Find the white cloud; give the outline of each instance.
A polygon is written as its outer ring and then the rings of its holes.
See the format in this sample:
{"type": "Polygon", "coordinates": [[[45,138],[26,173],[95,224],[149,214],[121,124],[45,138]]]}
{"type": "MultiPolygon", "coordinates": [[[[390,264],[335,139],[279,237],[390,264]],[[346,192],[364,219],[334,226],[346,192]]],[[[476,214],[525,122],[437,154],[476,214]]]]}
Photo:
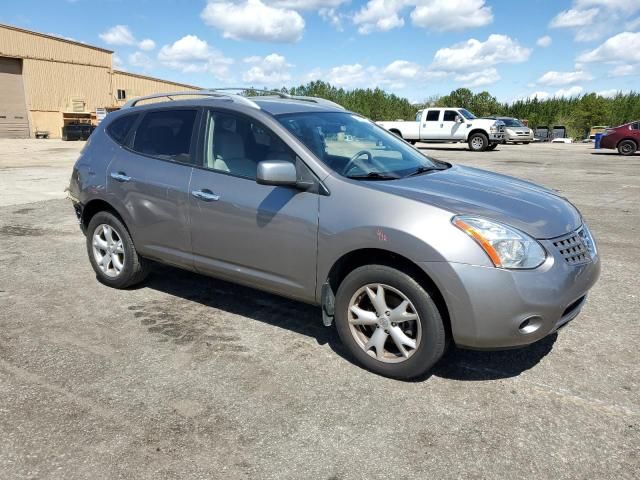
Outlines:
{"type": "Polygon", "coordinates": [[[430,67],[431,70],[454,72],[476,71],[480,69],[485,69],[501,63],[518,63],[526,61],[530,57],[531,49],[520,46],[518,42],[505,35],[491,34],[485,42],[472,39],[438,50],[430,67]]]}
{"type": "Polygon", "coordinates": [[[640,32],[624,32],[611,37],[595,49],[581,54],[577,59],[578,62],[586,63],[597,62],[613,62],[617,61],[621,62],[640,63],[640,32]]]}
{"type": "Polygon", "coordinates": [[[158,53],[158,60],[167,67],[187,73],[200,72],[209,72],[218,78],[223,79],[228,77],[229,66],[233,61],[225,57],[218,51],[210,47],[207,42],[194,35],[187,35],[172,44],[163,46],[158,53]]]}
{"type": "Polygon", "coordinates": [[[592,24],[594,19],[599,13],[599,9],[595,8],[585,10],[573,9],[562,11],[553,18],[549,26],[552,28],[563,28],[580,27],[592,24]]]}
{"type": "Polygon", "coordinates": [[[554,96],[559,98],[562,97],[574,97],[579,95],[584,91],[583,87],[579,86],[574,86],[564,89],[560,89],[555,92],[554,96]]]}
{"type": "Polygon", "coordinates": [[[609,75],[615,77],[628,76],[632,75],[636,73],[640,73],[640,64],[635,65],[627,64],[619,64],[610,71],[609,75]]]}
{"type": "Polygon", "coordinates": [[[375,68],[373,67],[366,68],[360,64],[351,64],[349,65],[343,65],[331,68],[326,77],[328,82],[337,86],[350,88],[367,86],[371,84],[371,74],[375,72],[375,68]]]}
{"type": "Polygon", "coordinates": [[[549,47],[552,43],[552,39],[550,36],[546,35],[547,36],[540,37],[536,42],[536,44],[540,47],[544,48],[549,47]]]}
{"type": "Polygon", "coordinates": [[[291,80],[291,76],[289,70],[292,65],[286,62],[285,57],[275,53],[262,57],[257,56],[246,58],[244,62],[253,65],[243,74],[243,81],[255,86],[283,86],[283,84],[291,80]]]}
{"type": "Polygon", "coordinates": [[[125,67],[122,59],[118,54],[114,53],[112,58],[113,66],[114,69],[122,69],[125,67]]]}
{"type": "Polygon", "coordinates": [[[362,34],[367,34],[376,31],[385,31],[404,26],[404,19],[398,15],[399,11],[404,7],[404,2],[400,2],[395,0],[370,0],[367,4],[360,9],[353,17],[353,21],[358,27],[358,32],[362,34]]]}
{"type": "Polygon", "coordinates": [[[138,43],[138,48],[144,51],[150,51],[154,49],[155,49],[156,45],[154,41],[150,39],[144,39],[138,43]]]}
{"type": "Polygon", "coordinates": [[[538,79],[538,83],[543,85],[556,86],[567,85],[583,81],[588,81],[593,79],[593,76],[587,72],[583,71],[564,72],[552,71],[548,71],[538,79]]]}
{"type": "Polygon", "coordinates": [[[128,62],[131,66],[143,69],[144,70],[150,70],[153,66],[153,60],[149,56],[144,53],[140,51],[136,51],[128,56],[128,62]]]}
{"type": "Polygon", "coordinates": [[[335,8],[348,1],[349,0],[267,0],[264,2],[276,7],[293,9],[298,10],[317,10],[323,8],[335,8]]]}
{"type": "Polygon", "coordinates": [[[276,42],[295,42],[301,39],[305,25],[304,20],[300,14],[293,10],[285,8],[274,7],[267,5],[260,0],[248,0],[238,3],[227,1],[218,2],[210,0],[202,12],[201,17],[206,24],[222,31],[223,37],[237,40],[242,39],[276,42]]]}
{"type": "Polygon", "coordinates": [[[492,84],[500,80],[501,78],[499,74],[495,68],[491,68],[480,71],[457,75],[455,78],[456,81],[461,82],[462,86],[472,88],[492,84]]]}
{"type": "Polygon", "coordinates": [[[550,94],[548,92],[544,91],[536,91],[529,95],[527,98],[533,99],[536,98],[539,100],[545,100],[549,98],[550,98],[550,94]]]}
{"type": "Polygon", "coordinates": [[[404,26],[405,22],[403,15],[406,10],[411,10],[410,18],[415,26],[426,28],[437,31],[448,31],[461,30],[488,25],[493,21],[493,15],[490,7],[485,5],[485,0],[370,0],[353,15],[353,21],[361,34],[366,34],[376,31],[386,31],[404,26]]]}
{"type": "Polygon", "coordinates": [[[627,30],[634,30],[639,26],[638,19],[628,20],[634,13],[640,10],[640,2],[636,0],[574,0],[570,9],[562,11],[549,23],[552,28],[571,28],[575,33],[575,40],[582,42],[595,41],[620,30],[624,25],[627,30]]]}
{"type": "Polygon", "coordinates": [[[596,92],[597,94],[598,95],[603,97],[610,98],[614,97],[619,93],[624,93],[624,92],[618,89],[607,89],[609,90],[604,90],[596,92]]]}
{"type": "Polygon", "coordinates": [[[318,11],[319,16],[339,31],[343,31],[342,21],[345,15],[339,12],[334,8],[320,8],[318,11]]]}
{"type": "Polygon", "coordinates": [[[421,68],[418,64],[404,60],[396,60],[385,67],[382,72],[386,76],[393,79],[402,79],[406,80],[415,79],[421,73],[421,68]]]}
{"type": "Polygon", "coordinates": [[[485,0],[438,0],[426,2],[418,2],[418,4],[411,14],[412,23],[417,26],[431,29],[439,31],[444,31],[463,30],[469,28],[484,26],[490,24],[493,20],[493,15],[490,7],[485,5],[485,0]]]}
{"type": "Polygon", "coordinates": [[[125,46],[137,46],[140,50],[149,51],[155,49],[155,42],[151,39],[145,39],[139,42],[135,37],[128,26],[124,25],[115,25],[98,36],[106,43],[110,45],[125,46]]]}
{"type": "Polygon", "coordinates": [[[99,34],[99,37],[106,43],[110,45],[126,46],[135,45],[136,41],[134,36],[130,30],[126,25],[115,25],[103,33],[99,34]]]}

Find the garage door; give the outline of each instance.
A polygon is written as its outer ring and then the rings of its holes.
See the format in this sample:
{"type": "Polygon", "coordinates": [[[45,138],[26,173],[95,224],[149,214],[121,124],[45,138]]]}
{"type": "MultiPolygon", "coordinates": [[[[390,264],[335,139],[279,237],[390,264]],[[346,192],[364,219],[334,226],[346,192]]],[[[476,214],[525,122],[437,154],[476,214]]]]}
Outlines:
{"type": "Polygon", "coordinates": [[[22,75],[22,61],[19,59],[0,57],[0,138],[29,138],[29,125],[25,99],[22,75]]]}

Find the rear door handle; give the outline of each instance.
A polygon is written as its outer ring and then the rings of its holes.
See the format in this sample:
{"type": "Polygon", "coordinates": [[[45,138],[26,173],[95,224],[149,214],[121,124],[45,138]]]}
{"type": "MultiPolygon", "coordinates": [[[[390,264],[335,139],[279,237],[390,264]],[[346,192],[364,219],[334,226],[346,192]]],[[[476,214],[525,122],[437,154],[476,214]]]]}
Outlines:
{"type": "Polygon", "coordinates": [[[192,196],[200,200],[207,201],[205,202],[218,201],[220,198],[220,196],[213,193],[211,190],[207,189],[203,189],[201,190],[195,190],[191,192],[192,196]]]}
{"type": "Polygon", "coordinates": [[[112,172],[110,176],[114,179],[120,182],[129,182],[131,179],[131,177],[126,175],[124,172],[112,172]]]}

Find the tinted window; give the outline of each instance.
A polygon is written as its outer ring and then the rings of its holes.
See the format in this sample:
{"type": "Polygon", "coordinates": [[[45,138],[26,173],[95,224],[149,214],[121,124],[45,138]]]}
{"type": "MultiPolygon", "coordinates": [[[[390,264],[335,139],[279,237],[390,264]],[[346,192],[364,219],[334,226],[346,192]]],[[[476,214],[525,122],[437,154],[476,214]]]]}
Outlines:
{"type": "Polygon", "coordinates": [[[456,111],[450,110],[446,110],[444,113],[444,117],[443,121],[455,122],[453,121],[455,121],[458,114],[456,111]]]}
{"type": "Polygon", "coordinates": [[[248,117],[215,112],[209,112],[205,137],[205,166],[210,169],[252,179],[256,179],[257,165],[261,160],[282,160],[295,162],[296,157],[293,151],[276,135],[261,124],[248,117]]]}
{"type": "Polygon", "coordinates": [[[164,159],[187,163],[191,161],[190,148],[191,140],[196,114],[196,110],[167,110],[147,113],[136,130],[133,148],[137,152],[158,157],[164,159]]]}
{"type": "Polygon", "coordinates": [[[640,122],[636,122],[632,124],[631,128],[634,130],[640,130],[640,122]]]}
{"type": "Polygon", "coordinates": [[[131,128],[135,122],[138,117],[137,113],[136,115],[129,115],[121,117],[115,120],[107,127],[107,131],[112,138],[119,144],[123,144],[125,141],[131,128]]]}
{"type": "Polygon", "coordinates": [[[432,111],[428,111],[426,119],[426,121],[438,121],[440,112],[437,110],[430,110],[432,111]]]}

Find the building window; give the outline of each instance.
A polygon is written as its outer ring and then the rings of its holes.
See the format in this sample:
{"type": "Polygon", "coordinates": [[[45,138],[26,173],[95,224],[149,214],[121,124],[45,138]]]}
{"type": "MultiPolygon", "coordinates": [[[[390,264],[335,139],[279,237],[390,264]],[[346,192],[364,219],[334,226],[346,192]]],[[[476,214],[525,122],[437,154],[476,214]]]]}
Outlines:
{"type": "Polygon", "coordinates": [[[120,100],[125,100],[126,98],[126,91],[122,89],[118,89],[117,92],[117,99],[120,100]]]}

